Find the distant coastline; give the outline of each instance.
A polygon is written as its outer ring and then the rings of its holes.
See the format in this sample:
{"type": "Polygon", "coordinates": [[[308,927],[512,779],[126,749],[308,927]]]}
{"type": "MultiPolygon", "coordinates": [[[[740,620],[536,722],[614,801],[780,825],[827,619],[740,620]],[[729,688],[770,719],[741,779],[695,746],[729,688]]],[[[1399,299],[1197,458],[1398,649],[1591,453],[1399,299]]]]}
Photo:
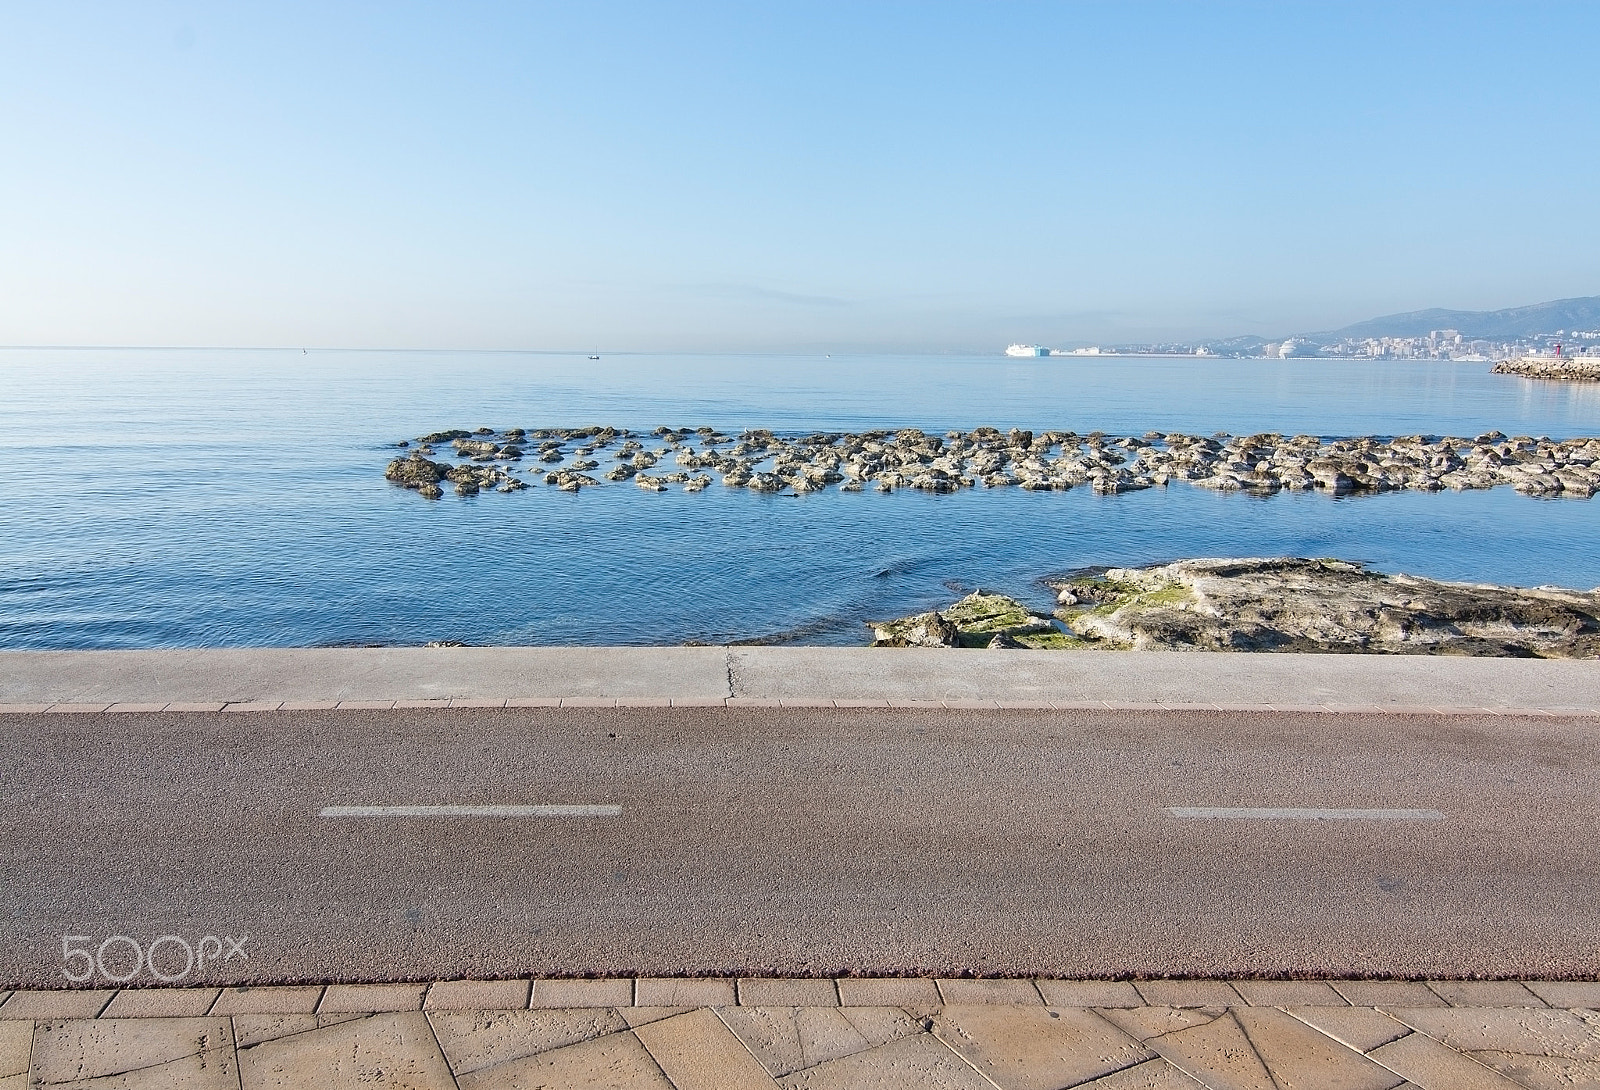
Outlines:
{"type": "Polygon", "coordinates": [[[1066,348],[1014,345],[1039,351],[1007,354],[1065,356],[1184,356],[1238,358],[1420,359],[1459,362],[1481,362],[1550,355],[1600,358],[1600,296],[1566,299],[1493,311],[1426,310],[1379,317],[1335,330],[1268,337],[1249,335],[1178,342],[1128,342],[1111,345],[1077,345],[1066,348]]]}

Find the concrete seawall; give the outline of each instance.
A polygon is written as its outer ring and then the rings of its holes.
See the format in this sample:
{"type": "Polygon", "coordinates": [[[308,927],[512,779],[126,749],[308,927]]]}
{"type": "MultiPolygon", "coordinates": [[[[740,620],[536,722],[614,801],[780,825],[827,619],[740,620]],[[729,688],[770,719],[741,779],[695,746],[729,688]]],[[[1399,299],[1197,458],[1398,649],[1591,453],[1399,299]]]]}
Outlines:
{"type": "Polygon", "coordinates": [[[1600,715],[1600,662],[1400,656],[909,649],[695,647],[280,649],[0,652],[0,708],[31,710],[180,704],[273,707],[283,703],[392,702],[636,702],[694,704],[784,702],[950,703],[1117,706],[1273,707],[1338,711],[1352,709],[1507,710],[1600,715]]]}

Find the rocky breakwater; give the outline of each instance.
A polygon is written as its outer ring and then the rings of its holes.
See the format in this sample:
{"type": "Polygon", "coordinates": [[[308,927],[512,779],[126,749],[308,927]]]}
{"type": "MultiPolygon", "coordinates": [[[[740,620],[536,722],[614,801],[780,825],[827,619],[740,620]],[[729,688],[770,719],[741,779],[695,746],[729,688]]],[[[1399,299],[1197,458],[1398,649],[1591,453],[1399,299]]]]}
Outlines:
{"type": "Polygon", "coordinates": [[[1360,564],[1328,559],[1267,558],[1263,559],[1197,559],[1146,568],[1116,568],[1049,583],[1058,593],[1060,627],[1009,597],[978,592],[947,609],[871,625],[874,647],[924,646],[1063,649],[1282,652],[1327,652],[1557,658],[1600,658],[1600,591],[1578,591],[1554,587],[1524,588],[1445,582],[1369,571],[1360,564]]]}
{"type": "Polygon", "coordinates": [[[1582,357],[1527,357],[1499,362],[1491,369],[1493,373],[1519,375],[1533,378],[1575,381],[1600,381],[1600,356],[1582,357]]]}
{"type": "Polygon", "coordinates": [[[844,492],[912,490],[943,494],[980,487],[1052,492],[1081,486],[1110,495],[1184,482],[1209,489],[1266,495],[1281,491],[1369,492],[1486,489],[1505,484],[1531,496],[1588,498],[1600,489],[1600,438],[1508,437],[1497,431],[1470,437],[1413,436],[1340,438],[1264,433],[1242,436],[1150,432],[1140,437],[983,427],[934,435],[918,430],[813,433],[786,437],[760,428],[732,437],[710,428],[658,428],[646,435],[605,426],[571,429],[447,430],[396,445],[410,452],[388,463],[388,479],[433,499],[442,494],[440,482],[454,483],[459,494],[517,491],[539,481],[566,492],[631,479],[641,491],[701,491],[719,477],[724,486],[795,496],[832,487],[844,492]],[[447,442],[460,463],[433,461],[447,442]],[[543,466],[536,473],[517,468],[531,459],[543,466]]]}

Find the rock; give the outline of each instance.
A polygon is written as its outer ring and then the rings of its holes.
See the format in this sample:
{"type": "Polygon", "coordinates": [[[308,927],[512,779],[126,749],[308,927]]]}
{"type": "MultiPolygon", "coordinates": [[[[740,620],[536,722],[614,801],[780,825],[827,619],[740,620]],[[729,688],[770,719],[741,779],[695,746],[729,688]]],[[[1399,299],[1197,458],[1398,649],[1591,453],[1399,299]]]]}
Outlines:
{"type": "Polygon", "coordinates": [[[1600,658],[1600,592],[1521,588],[1443,582],[1367,571],[1362,565],[1329,559],[1195,559],[1145,569],[1110,569],[1101,577],[1082,577],[1055,584],[1064,607],[1057,613],[1078,636],[1100,646],[1163,650],[1350,652],[1568,658],[1600,658]]]}
{"type": "Polygon", "coordinates": [[[1012,637],[1056,630],[1051,618],[1033,612],[1012,598],[979,590],[967,596],[944,611],[944,615],[961,633],[963,646],[985,646],[994,636],[1003,634],[1012,637]]]}
{"type": "Polygon", "coordinates": [[[415,453],[409,457],[393,459],[388,465],[385,474],[386,479],[407,488],[420,490],[423,486],[435,484],[445,478],[449,466],[420,457],[420,453],[415,453]]]}
{"type": "Polygon", "coordinates": [[[960,632],[938,610],[892,621],[884,622],[867,622],[873,636],[872,647],[956,647],[960,632]]]}
{"type": "Polygon", "coordinates": [[[868,623],[874,634],[873,647],[927,646],[987,647],[1003,636],[1000,646],[1029,647],[1029,643],[1017,641],[1039,634],[1059,634],[1050,618],[1032,612],[1015,600],[1003,595],[986,593],[980,590],[969,595],[942,612],[920,614],[894,621],[868,623]]]}

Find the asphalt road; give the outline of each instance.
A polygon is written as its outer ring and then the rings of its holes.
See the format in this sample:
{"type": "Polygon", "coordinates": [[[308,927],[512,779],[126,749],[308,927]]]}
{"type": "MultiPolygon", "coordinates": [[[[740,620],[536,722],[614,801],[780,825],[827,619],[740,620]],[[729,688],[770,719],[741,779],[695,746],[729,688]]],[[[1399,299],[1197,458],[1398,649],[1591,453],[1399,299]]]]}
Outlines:
{"type": "Polygon", "coordinates": [[[0,986],[62,986],[65,972],[122,977],[155,938],[161,974],[185,984],[551,975],[782,974],[1597,977],[1600,968],[1600,720],[1241,713],[677,708],[0,716],[0,986]],[[1435,810],[1432,820],[1175,816],[1182,807],[1435,810]],[[322,816],[329,807],[504,806],[601,807],[551,816],[322,816]],[[184,974],[184,943],[202,958],[184,974]]]}

